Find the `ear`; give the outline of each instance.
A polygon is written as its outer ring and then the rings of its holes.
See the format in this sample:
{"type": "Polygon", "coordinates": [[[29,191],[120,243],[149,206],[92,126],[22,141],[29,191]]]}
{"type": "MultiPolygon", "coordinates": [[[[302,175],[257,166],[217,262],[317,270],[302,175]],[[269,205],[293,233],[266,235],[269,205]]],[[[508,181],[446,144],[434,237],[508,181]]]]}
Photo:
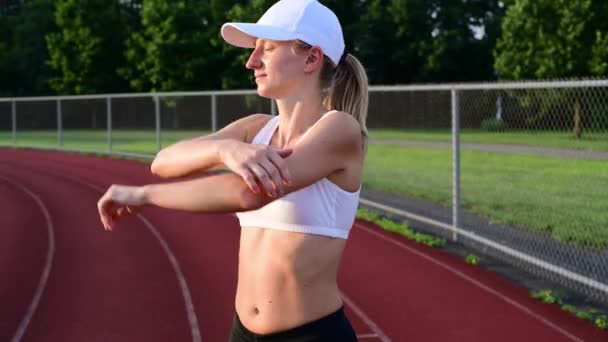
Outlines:
{"type": "Polygon", "coordinates": [[[322,50],[318,46],[314,46],[309,49],[307,59],[306,57],[305,67],[304,71],[307,73],[311,73],[321,68],[323,62],[324,56],[322,50]]]}

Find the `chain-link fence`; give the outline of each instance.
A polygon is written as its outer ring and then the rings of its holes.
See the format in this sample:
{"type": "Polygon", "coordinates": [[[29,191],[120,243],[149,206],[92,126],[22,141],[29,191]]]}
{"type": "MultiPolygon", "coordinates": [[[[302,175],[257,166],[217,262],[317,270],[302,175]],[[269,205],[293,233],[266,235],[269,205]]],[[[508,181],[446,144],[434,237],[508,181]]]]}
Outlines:
{"type": "MultiPolygon", "coordinates": [[[[425,222],[435,222],[436,233],[477,248],[543,277],[551,279],[608,305],[608,149],[608,80],[579,81],[412,86],[396,87],[371,87],[368,121],[371,137],[364,178],[364,187],[378,192],[411,199],[399,209],[427,217],[425,222]]],[[[224,92],[168,93],[0,99],[0,144],[19,146],[49,146],[81,150],[94,150],[104,153],[151,156],[160,148],[181,139],[207,134],[239,118],[252,113],[273,113],[277,110],[271,101],[258,97],[254,90],[224,92]]]]}

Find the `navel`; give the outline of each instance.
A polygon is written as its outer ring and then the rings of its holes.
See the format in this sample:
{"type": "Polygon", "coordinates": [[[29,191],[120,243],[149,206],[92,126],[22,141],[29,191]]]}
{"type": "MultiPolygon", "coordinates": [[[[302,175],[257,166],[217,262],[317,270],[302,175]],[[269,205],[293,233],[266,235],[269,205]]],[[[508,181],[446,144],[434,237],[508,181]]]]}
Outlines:
{"type": "Polygon", "coordinates": [[[255,315],[259,314],[259,309],[256,307],[253,308],[253,312],[255,315]]]}

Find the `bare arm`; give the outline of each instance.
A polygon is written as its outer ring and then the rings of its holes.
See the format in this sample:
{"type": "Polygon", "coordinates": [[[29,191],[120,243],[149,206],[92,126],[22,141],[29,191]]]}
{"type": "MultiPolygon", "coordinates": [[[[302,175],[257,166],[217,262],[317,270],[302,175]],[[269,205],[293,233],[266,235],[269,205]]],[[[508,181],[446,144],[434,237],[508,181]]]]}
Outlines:
{"type": "MultiPolygon", "coordinates": [[[[112,186],[100,200],[98,204],[100,215],[106,229],[111,229],[114,219],[128,212],[124,207],[150,205],[179,210],[206,212],[229,212],[253,210],[261,207],[282,196],[272,197],[263,192],[253,193],[240,175],[230,173],[203,177],[191,180],[149,185],[141,187],[112,186]]],[[[295,147],[293,154],[285,159],[292,176],[290,184],[285,187],[284,195],[307,186],[345,167],[354,160],[362,160],[360,125],[347,113],[338,113],[328,117],[311,130],[307,136],[295,147]]]]}
{"type": "Polygon", "coordinates": [[[307,186],[343,168],[354,159],[360,160],[362,156],[360,126],[350,115],[343,113],[338,113],[327,118],[323,124],[319,124],[294,149],[293,154],[285,159],[292,176],[292,182],[285,186],[285,192],[281,195],[269,196],[265,192],[253,193],[241,177],[235,174],[226,174],[204,177],[188,181],[151,185],[145,186],[143,191],[146,203],[160,207],[191,211],[214,212],[230,212],[252,210],[260,207],[284,195],[307,186]]]}
{"type": "Polygon", "coordinates": [[[206,171],[225,168],[220,156],[220,151],[224,145],[236,142],[248,142],[252,139],[250,131],[259,129],[260,126],[268,120],[269,116],[262,114],[254,114],[238,120],[230,124],[217,132],[204,137],[181,141],[162,149],[156,156],[151,165],[151,172],[163,178],[181,177],[197,171],[206,171]]]}

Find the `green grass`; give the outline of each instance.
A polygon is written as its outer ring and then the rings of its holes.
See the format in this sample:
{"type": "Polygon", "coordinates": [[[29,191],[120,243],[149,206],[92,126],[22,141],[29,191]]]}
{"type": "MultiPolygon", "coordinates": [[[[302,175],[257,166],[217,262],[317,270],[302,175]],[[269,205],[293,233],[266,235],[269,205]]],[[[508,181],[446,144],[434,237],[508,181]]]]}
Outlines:
{"type": "MultiPolygon", "coordinates": [[[[474,143],[511,144],[570,149],[580,149],[602,151],[608,151],[608,132],[598,133],[585,133],[581,139],[575,139],[570,132],[510,132],[492,133],[480,131],[463,130],[461,137],[461,142],[474,143]]],[[[390,139],[441,142],[451,142],[451,132],[447,130],[426,131],[418,130],[371,129],[370,135],[374,140],[390,139]]],[[[77,144],[83,142],[91,146],[105,148],[107,144],[106,130],[65,130],[64,135],[64,143],[70,143],[77,144]]],[[[131,143],[143,140],[155,143],[155,133],[153,129],[147,130],[113,130],[114,143],[128,149],[131,143]]],[[[48,144],[57,144],[56,131],[19,131],[17,140],[25,143],[48,144]]],[[[164,146],[179,140],[209,134],[207,131],[180,131],[162,130],[162,141],[164,146]]],[[[11,143],[11,131],[0,131],[0,143],[11,143]]]]}
{"type": "MultiPolygon", "coordinates": [[[[558,239],[595,247],[608,247],[608,211],[606,207],[608,200],[608,163],[601,161],[571,160],[522,155],[502,154],[474,151],[463,151],[461,155],[461,200],[464,208],[498,222],[549,231],[558,239]]],[[[448,150],[370,145],[364,177],[364,186],[393,193],[410,195],[427,199],[449,206],[452,200],[451,170],[451,154],[448,150]]]]}
{"type": "MultiPolygon", "coordinates": [[[[154,130],[114,130],[112,134],[112,149],[115,151],[145,153],[155,153],[156,149],[156,134],[154,130]]],[[[106,130],[65,130],[63,136],[63,147],[71,148],[96,149],[104,151],[108,149],[108,141],[106,130]]],[[[58,141],[56,132],[46,131],[27,131],[17,133],[17,145],[49,146],[58,146],[58,141]]],[[[204,135],[210,133],[205,131],[163,131],[161,137],[162,146],[167,146],[179,140],[204,135]]],[[[8,144],[12,143],[12,137],[10,132],[0,132],[0,144],[8,144]]]]}
{"type": "MultiPolygon", "coordinates": [[[[533,131],[521,132],[496,132],[492,133],[488,132],[468,130],[464,130],[461,134],[461,142],[470,143],[508,144],[555,148],[588,150],[603,151],[608,151],[608,132],[599,132],[583,133],[582,139],[575,139],[570,132],[533,131]]],[[[449,130],[426,131],[418,130],[402,130],[378,129],[369,131],[372,139],[389,139],[444,142],[450,142],[452,138],[449,130]]]]}
{"type": "MultiPolygon", "coordinates": [[[[462,204],[466,209],[495,221],[551,232],[555,238],[595,247],[608,247],[608,190],[608,163],[600,161],[570,160],[527,155],[504,154],[464,150],[461,155],[462,204]]],[[[393,193],[425,198],[447,206],[451,205],[451,153],[449,149],[429,149],[371,144],[364,176],[364,186],[393,193]]],[[[113,131],[113,150],[154,154],[156,147],[154,131],[117,131],[113,131]]],[[[106,131],[70,131],[64,133],[64,147],[107,150],[106,131]]],[[[56,132],[19,132],[18,145],[57,146],[56,132]]],[[[162,131],[163,147],[181,139],[203,135],[208,132],[194,131],[162,131]]],[[[421,133],[410,132],[409,136],[431,140],[449,139],[449,133],[421,133]]],[[[495,138],[502,134],[475,133],[469,136],[481,140],[495,138]]],[[[0,144],[11,144],[10,132],[0,132],[0,144]]],[[[384,135],[390,131],[382,131],[384,135]]]]}

